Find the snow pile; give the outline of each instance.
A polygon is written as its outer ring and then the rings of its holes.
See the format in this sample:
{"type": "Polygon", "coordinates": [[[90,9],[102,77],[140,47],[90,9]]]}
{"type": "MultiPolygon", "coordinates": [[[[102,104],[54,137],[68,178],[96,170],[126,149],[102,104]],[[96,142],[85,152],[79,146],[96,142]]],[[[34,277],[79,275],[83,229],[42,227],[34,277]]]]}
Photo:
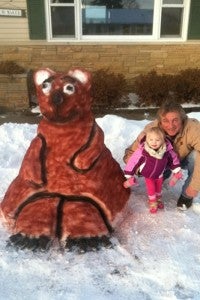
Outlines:
{"type": "MultiPolygon", "coordinates": [[[[176,202],[179,195],[182,182],[179,182],[175,188],[169,188],[167,180],[164,184],[163,195],[165,206],[164,211],[160,211],[155,215],[149,215],[143,178],[139,178],[139,185],[133,188],[129,203],[124,212],[121,225],[117,228],[112,240],[114,245],[114,249],[103,249],[98,252],[91,252],[82,254],[67,252],[60,252],[56,244],[46,253],[34,253],[27,250],[17,250],[5,246],[9,235],[1,221],[0,226],[0,299],[59,300],[84,300],[88,299],[101,300],[147,300],[200,299],[200,195],[195,199],[193,208],[184,213],[176,211],[176,202]]],[[[0,126],[0,173],[1,177],[0,194],[1,199],[11,181],[17,174],[23,157],[30,142],[36,133],[37,125],[6,123],[0,126]]],[[[112,115],[108,115],[102,118],[98,118],[97,121],[104,131],[106,144],[122,167],[124,166],[122,159],[125,149],[134,139],[148,121],[146,120],[140,121],[128,120],[112,115]]],[[[200,119],[200,113],[193,113],[188,115],[200,119]]]]}

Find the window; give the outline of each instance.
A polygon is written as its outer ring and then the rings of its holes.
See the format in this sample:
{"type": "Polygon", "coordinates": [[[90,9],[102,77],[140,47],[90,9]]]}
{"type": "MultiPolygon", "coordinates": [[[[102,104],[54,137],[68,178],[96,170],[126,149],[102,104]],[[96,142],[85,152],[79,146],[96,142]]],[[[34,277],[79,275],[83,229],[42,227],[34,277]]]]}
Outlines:
{"type": "Polygon", "coordinates": [[[82,21],[83,35],[152,35],[153,23],[153,16],[154,0],[123,1],[86,0],[82,0],[82,21]]]}
{"type": "Polygon", "coordinates": [[[66,0],[50,0],[50,4],[51,24],[51,32],[52,38],[74,38],[75,36],[75,11],[74,0],[69,1],[71,0],[64,1],[66,0]]]}
{"type": "Polygon", "coordinates": [[[125,41],[158,40],[163,38],[174,39],[186,39],[188,22],[190,0],[46,0],[46,14],[47,20],[48,36],[51,41],[55,40],[65,41],[70,40],[89,41],[125,41]]]}
{"type": "Polygon", "coordinates": [[[163,0],[162,8],[161,23],[161,29],[160,33],[161,37],[181,37],[182,33],[183,12],[184,7],[183,2],[183,0],[163,0]]]}

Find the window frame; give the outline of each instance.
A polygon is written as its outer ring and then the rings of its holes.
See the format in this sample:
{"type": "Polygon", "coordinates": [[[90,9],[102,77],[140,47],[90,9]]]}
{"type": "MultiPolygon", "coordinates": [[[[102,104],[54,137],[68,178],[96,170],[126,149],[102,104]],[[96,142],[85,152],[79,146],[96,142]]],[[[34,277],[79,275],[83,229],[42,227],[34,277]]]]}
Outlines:
{"type": "Polygon", "coordinates": [[[51,0],[45,0],[46,19],[47,23],[46,22],[47,27],[47,31],[48,41],[60,41],[73,40],[77,40],[78,38],[77,26],[76,23],[78,19],[77,12],[76,4],[76,0],[74,0],[74,3],[51,3],[51,0]],[[74,23],[75,29],[75,33],[74,37],[65,38],[65,39],[58,37],[59,38],[53,37],[52,27],[51,12],[51,8],[53,7],[74,7],[74,15],[75,25],[74,23]]]}
{"type": "Polygon", "coordinates": [[[163,41],[168,42],[177,42],[186,41],[188,32],[189,20],[189,14],[190,10],[191,0],[183,0],[183,4],[163,4],[163,0],[154,0],[153,25],[152,31],[152,35],[124,35],[120,36],[100,35],[82,35],[82,5],[81,0],[74,0],[74,3],[68,3],[70,4],[62,3],[57,3],[51,4],[49,0],[45,0],[45,14],[46,18],[47,38],[47,42],[77,42],[81,43],[88,42],[97,42],[101,43],[106,42],[118,42],[122,43],[124,42],[128,43],[141,42],[159,42],[163,41]],[[74,7],[75,19],[75,36],[68,38],[56,38],[52,36],[51,27],[52,26],[51,19],[51,6],[67,6],[74,7]],[[183,22],[181,31],[182,33],[180,37],[160,37],[161,23],[162,7],[183,7],[183,22]]]}
{"type": "Polygon", "coordinates": [[[160,18],[159,35],[159,39],[162,40],[181,40],[186,41],[187,39],[188,30],[189,22],[189,9],[191,4],[191,0],[183,0],[183,3],[181,4],[163,4],[163,0],[161,0],[161,5],[160,18]],[[162,8],[183,8],[183,13],[182,17],[183,23],[182,21],[181,35],[180,37],[176,37],[172,36],[173,37],[166,36],[168,37],[161,37],[161,24],[162,8]]]}

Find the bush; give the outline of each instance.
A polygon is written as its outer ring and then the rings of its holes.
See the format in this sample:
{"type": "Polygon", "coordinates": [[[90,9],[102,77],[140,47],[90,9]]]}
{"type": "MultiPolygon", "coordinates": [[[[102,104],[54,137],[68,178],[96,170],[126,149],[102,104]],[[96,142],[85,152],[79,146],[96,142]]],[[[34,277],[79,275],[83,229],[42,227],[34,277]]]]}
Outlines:
{"type": "Polygon", "coordinates": [[[143,106],[153,105],[160,106],[170,93],[173,93],[179,103],[193,102],[194,103],[200,103],[200,69],[194,69],[188,69],[181,71],[175,75],[170,74],[166,74],[158,75],[156,71],[152,71],[144,75],[139,75],[135,80],[133,86],[134,92],[138,95],[139,99],[139,105],[145,105],[143,106]]]}
{"type": "Polygon", "coordinates": [[[171,84],[172,80],[172,76],[170,75],[158,75],[154,70],[144,75],[140,75],[136,78],[133,86],[134,92],[138,95],[139,99],[139,104],[143,106],[155,105],[158,106],[162,103],[163,99],[166,98],[169,93],[169,91],[171,84]]]}
{"type": "Polygon", "coordinates": [[[5,74],[9,75],[14,74],[21,74],[26,72],[26,70],[15,62],[13,61],[7,61],[9,60],[0,62],[0,74],[5,74]]]}
{"type": "Polygon", "coordinates": [[[93,106],[99,108],[112,108],[117,107],[128,106],[128,101],[125,96],[127,96],[128,92],[127,87],[127,83],[125,77],[121,74],[116,74],[112,72],[107,69],[100,69],[98,70],[93,72],[92,87],[93,106]]]}
{"type": "Polygon", "coordinates": [[[179,72],[175,78],[174,82],[173,83],[173,90],[177,100],[181,103],[190,102],[196,103],[200,103],[200,69],[195,68],[193,69],[190,68],[179,72]]]}

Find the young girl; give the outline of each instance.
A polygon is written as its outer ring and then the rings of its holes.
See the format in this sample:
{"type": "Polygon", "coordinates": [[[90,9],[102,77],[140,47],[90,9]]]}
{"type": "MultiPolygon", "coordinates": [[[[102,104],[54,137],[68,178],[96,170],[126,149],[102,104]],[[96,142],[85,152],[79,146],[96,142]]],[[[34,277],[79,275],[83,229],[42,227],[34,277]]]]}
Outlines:
{"type": "Polygon", "coordinates": [[[135,184],[135,179],[134,174],[142,175],[145,179],[147,191],[149,202],[149,207],[150,213],[156,213],[158,209],[163,209],[164,205],[161,199],[163,178],[163,173],[168,167],[172,172],[173,174],[170,180],[170,186],[174,186],[179,179],[183,177],[182,176],[180,165],[180,162],[176,153],[175,153],[171,144],[165,137],[164,132],[158,127],[152,127],[147,131],[146,136],[142,139],[138,148],[132,155],[129,159],[125,167],[124,171],[125,175],[132,175],[124,183],[124,187],[127,188],[135,184]]]}

